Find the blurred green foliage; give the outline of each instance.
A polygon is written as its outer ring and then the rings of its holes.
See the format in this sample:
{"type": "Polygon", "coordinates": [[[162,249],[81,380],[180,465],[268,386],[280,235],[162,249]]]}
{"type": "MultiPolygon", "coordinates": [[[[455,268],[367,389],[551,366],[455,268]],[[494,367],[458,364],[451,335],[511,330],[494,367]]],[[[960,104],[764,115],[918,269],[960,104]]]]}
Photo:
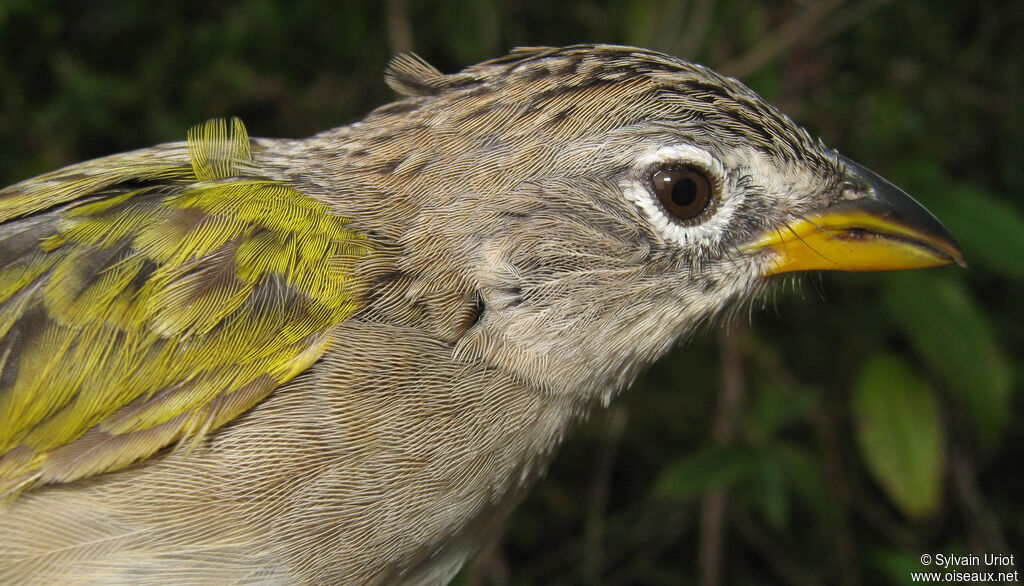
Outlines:
{"type": "Polygon", "coordinates": [[[906,583],[925,552],[1024,553],[1022,362],[1024,351],[1024,67],[1024,4],[1017,0],[836,0],[798,1],[567,0],[561,3],[500,0],[221,1],[72,3],[53,0],[0,0],[0,182],[7,184],[78,160],[182,138],[190,124],[216,116],[240,115],[254,135],[295,137],[353,121],[392,98],[379,75],[393,51],[413,49],[446,72],[498,55],[515,45],[556,45],[595,41],[642,45],[701,62],[741,78],[834,147],[894,180],[933,210],[959,238],[972,266],[887,275],[822,275],[789,280],[724,336],[703,335],[672,352],[607,411],[595,414],[563,448],[548,477],[516,513],[501,539],[458,579],[464,584],[713,584],[906,583]]]}
{"type": "Polygon", "coordinates": [[[940,503],[942,474],[944,465],[944,428],[940,418],[935,395],[923,378],[910,367],[905,360],[889,355],[877,355],[868,359],[854,385],[852,412],[863,459],[868,469],[880,483],[894,503],[910,517],[919,518],[934,514],[940,503]]]}

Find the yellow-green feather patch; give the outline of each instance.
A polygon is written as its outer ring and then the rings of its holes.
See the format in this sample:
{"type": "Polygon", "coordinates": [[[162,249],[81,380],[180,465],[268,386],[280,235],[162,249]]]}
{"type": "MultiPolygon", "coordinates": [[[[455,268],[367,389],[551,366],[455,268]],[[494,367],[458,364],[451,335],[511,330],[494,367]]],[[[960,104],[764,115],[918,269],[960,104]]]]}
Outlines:
{"type": "MultiPolygon", "coordinates": [[[[260,178],[241,122],[216,120],[196,127],[189,133],[187,162],[146,164],[141,152],[131,154],[137,174],[117,174],[116,184],[92,179],[100,170],[90,167],[85,178],[67,171],[69,185],[47,179],[50,190],[30,182],[0,192],[0,219],[7,218],[4,228],[35,239],[20,257],[0,266],[0,422],[0,493],[37,482],[64,481],[118,467],[147,456],[170,442],[198,437],[252,406],[277,386],[305,370],[327,350],[328,331],[356,311],[365,286],[354,277],[354,266],[370,252],[366,239],[322,203],[284,184],[260,178]],[[25,199],[25,192],[70,206],[45,214],[45,223],[21,215],[39,209],[25,199]]],[[[116,157],[99,161],[117,167],[116,157]]]]}

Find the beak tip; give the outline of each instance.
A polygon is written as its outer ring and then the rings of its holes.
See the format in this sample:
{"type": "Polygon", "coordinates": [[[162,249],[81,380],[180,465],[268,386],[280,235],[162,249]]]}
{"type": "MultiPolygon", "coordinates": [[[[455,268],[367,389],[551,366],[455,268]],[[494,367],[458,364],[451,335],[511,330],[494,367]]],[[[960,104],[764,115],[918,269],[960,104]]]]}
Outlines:
{"type": "Polygon", "coordinates": [[[961,267],[968,268],[968,264],[962,249],[942,222],[922,205],[898,187],[869,169],[845,157],[841,157],[849,172],[871,187],[873,191],[872,197],[865,199],[864,204],[878,208],[883,215],[902,225],[908,234],[912,234],[920,241],[924,248],[931,248],[937,261],[946,256],[948,264],[955,263],[961,267]]]}
{"type": "MultiPolygon", "coordinates": [[[[941,232],[938,236],[940,240],[944,240],[944,246],[941,247],[950,260],[950,264],[954,263],[963,268],[969,268],[964,252],[959,244],[943,225],[939,224],[941,232]]],[[[938,223],[938,219],[934,220],[938,223]]]]}

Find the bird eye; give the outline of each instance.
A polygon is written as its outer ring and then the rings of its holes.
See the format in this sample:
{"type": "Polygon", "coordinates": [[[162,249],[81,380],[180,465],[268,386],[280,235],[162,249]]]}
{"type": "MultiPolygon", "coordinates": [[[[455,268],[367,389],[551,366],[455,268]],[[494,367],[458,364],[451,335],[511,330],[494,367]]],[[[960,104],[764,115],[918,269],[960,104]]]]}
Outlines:
{"type": "Polygon", "coordinates": [[[657,170],[652,177],[653,189],[662,207],[675,218],[685,224],[692,224],[710,208],[714,201],[713,185],[702,171],[689,167],[670,167],[657,170]]]}

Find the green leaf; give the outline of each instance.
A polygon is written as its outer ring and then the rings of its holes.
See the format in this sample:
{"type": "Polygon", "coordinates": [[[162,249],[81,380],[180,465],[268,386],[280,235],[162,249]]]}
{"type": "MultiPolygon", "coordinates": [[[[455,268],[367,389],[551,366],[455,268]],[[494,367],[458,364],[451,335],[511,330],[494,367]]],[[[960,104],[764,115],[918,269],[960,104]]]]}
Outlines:
{"type": "Polygon", "coordinates": [[[894,503],[909,517],[920,518],[933,513],[940,503],[942,477],[944,465],[944,432],[934,395],[923,379],[904,362],[896,357],[876,355],[863,366],[853,390],[853,412],[861,454],[871,473],[894,503]]]}
{"type": "Polygon", "coordinates": [[[666,465],[654,482],[654,492],[659,495],[672,498],[686,499],[711,489],[732,485],[756,469],[756,462],[748,451],[738,447],[712,445],[701,449],[687,456],[666,465]]]}
{"type": "Polygon", "coordinates": [[[906,584],[912,572],[923,572],[932,571],[930,567],[923,565],[920,560],[921,552],[908,552],[893,548],[877,547],[869,550],[866,555],[869,565],[884,579],[883,583],[899,585],[906,584]]]}
{"type": "Polygon", "coordinates": [[[789,519],[789,508],[784,463],[778,450],[772,449],[763,451],[758,472],[757,500],[761,514],[770,527],[777,531],[784,531],[789,519]]]}
{"type": "Polygon", "coordinates": [[[788,491],[796,504],[802,505],[814,511],[814,514],[823,517],[831,515],[834,511],[834,503],[823,481],[821,469],[823,462],[804,446],[799,444],[778,442],[776,452],[781,462],[788,491]]]}
{"type": "Polygon", "coordinates": [[[996,273],[1024,281],[1024,218],[1017,209],[982,188],[968,184],[960,184],[952,187],[943,198],[936,200],[933,210],[944,222],[961,244],[969,263],[976,263],[996,273]]]}
{"type": "Polygon", "coordinates": [[[810,388],[783,389],[769,381],[755,396],[749,416],[745,418],[745,433],[754,443],[764,443],[788,426],[805,418],[819,403],[820,392],[810,388]]]}
{"type": "Polygon", "coordinates": [[[961,283],[935,272],[916,272],[890,275],[886,282],[885,305],[909,339],[915,350],[925,361],[930,369],[940,375],[951,393],[967,413],[982,446],[993,446],[1007,425],[1010,411],[1012,374],[1008,361],[982,309],[978,307],[961,283]]]}

